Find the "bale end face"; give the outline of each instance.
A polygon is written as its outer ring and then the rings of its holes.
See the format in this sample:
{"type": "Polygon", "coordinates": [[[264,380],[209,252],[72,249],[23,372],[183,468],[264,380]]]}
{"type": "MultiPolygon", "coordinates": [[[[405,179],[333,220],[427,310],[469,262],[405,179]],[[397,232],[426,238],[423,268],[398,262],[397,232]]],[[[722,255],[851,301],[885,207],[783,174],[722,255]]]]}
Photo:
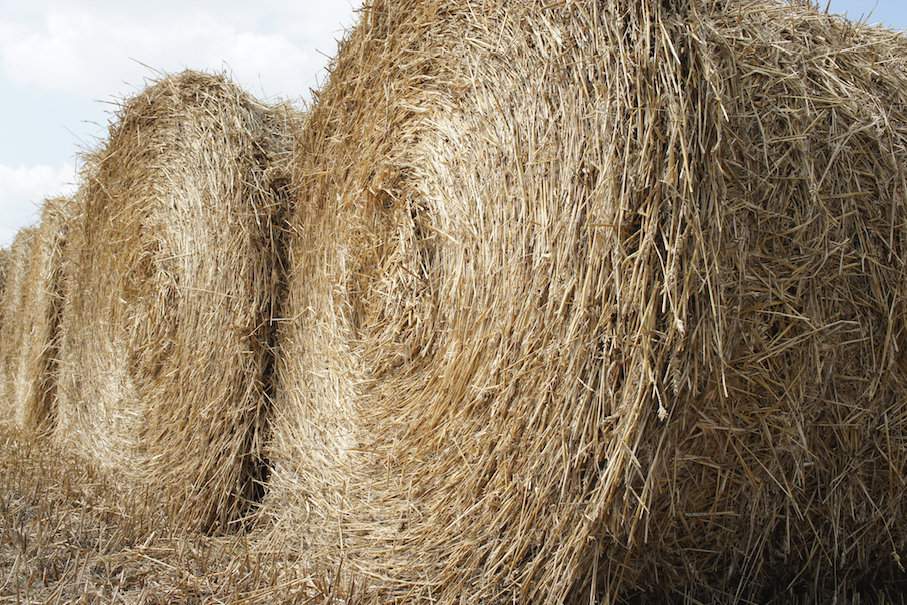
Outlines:
{"type": "Polygon", "coordinates": [[[262,466],[259,453],[269,396],[268,371],[273,353],[271,322],[279,302],[282,218],[286,205],[284,167],[289,150],[290,109],[262,105],[221,77],[188,72],[160,81],[123,106],[105,147],[92,157],[80,195],[85,205],[78,245],[71,260],[74,285],[64,319],[64,384],[67,395],[60,431],[99,465],[123,474],[132,485],[153,486],[178,521],[192,527],[227,529],[246,515],[260,489],[262,466]]]}
{"type": "Polygon", "coordinates": [[[269,456],[275,462],[267,509],[277,523],[272,539],[320,563],[376,582],[381,595],[410,602],[579,602],[682,593],[706,600],[729,592],[759,601],[788,585],[829,594],[859,587],[868,576],[891,582],[907,542],[904,471],[907,466],[907,370],[898,353],[907,345],[907,264],[906,106],[907,44],[902,37],[780,3],[608,3],[609,10],[501,2],[378,2],[346,41],[298,143],[287,316],[281,337],[280,392],[269,456]]]}

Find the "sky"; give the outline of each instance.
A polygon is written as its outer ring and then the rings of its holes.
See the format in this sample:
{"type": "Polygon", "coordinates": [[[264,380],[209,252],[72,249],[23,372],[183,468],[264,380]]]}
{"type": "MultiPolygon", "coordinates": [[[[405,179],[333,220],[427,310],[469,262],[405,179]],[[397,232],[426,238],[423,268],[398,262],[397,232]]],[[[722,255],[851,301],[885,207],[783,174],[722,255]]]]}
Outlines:
{"type": "MultiPolygon", "coordinates": [[[[149,79],[188,68],[226,73],[247,90],[264,100],[289,100],[300,104],[326,77],[325,66],[336,51],[336,43],[353,23],[362,0],[299,0],[211,1],[159,0],[152,4],[123,0],[0,0],[0,246],[8,246],[19,228],[36,223],[39,203],[47,197],[74,192],[80,154],[99,146],[116,103],[139,92],[149,79]]],[[[830,0],[830,11],[907,31],[907,0],[830,0]]]]}

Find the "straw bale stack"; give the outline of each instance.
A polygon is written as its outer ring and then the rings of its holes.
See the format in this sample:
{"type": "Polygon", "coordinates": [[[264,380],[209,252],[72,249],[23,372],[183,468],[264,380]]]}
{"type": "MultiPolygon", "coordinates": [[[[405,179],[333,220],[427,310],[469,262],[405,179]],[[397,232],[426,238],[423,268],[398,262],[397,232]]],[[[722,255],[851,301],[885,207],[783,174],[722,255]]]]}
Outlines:
{"type": "Polygon", "coordinates": [[[181,525],[213,531],[226,530],[248,513],[259,497],[266,466],[259,456],[271,391],[275,307],[280,286],[281,223],[287,204],[285,167],[290,148],[289,109],[263,105],[220,76],[187,72],[158,81],[121,108],[105,146],[88,159],[79,196],[84,209],[67,261],[70,285],[64,319],[58,435],[101,468],[124,478],[124,485],[146,488],[181,525]]]}
{"type": "Polygon", "coordinates": [[[790,590],[815,599],[902,582],[907,536],[907,46],[904,36],[826,16],[805,3],[646,1],[376,0],[346,40],[297,142],[287,321],[282,325],[279,394],[268,455],[274,464],[265,510],[276,522],[267,547],[295,549],[317,566],[344,570],[387,602],[478,603],[588,603],[664,597],[765,602],[790,590]]]}

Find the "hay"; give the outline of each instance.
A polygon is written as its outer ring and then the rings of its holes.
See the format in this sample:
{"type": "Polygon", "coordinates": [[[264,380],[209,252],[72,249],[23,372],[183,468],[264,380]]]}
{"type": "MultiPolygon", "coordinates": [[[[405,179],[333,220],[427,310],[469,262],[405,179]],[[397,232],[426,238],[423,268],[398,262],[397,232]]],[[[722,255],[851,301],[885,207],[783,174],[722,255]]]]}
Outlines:
{"type": "Polygon", "coordinates": [[[9,249],[5,266],[5,273],[3,293],[0,310],[2,314],[2,338],[0,338],[0,374],[1,372],[3,406],[9,413],[0,414],[14,424],[16,419],[16,409],[13,403],[15,399],[15,381],[18,370],[24,322],[22,321],[23,299],[29,262],[29,255],[33,240],[36,234],[34,228],[24,228],[19,231],[9,249]]]}
{"type": "MultiPolygon", "coordinates": [[[[0,249],[0,334],[3,334],[3,304],[7,281],[9,275],[8,270],[10,259],[10,253],[9,249],[0,249]]],[[[2,393],[2,387],[0,387],[0,393],[2,393]]],[[[2,382],[2,377],[0,377],[0,382],[2,382]]]]}
{"type": "Polygon", "coordinates": [[[692,600],[768,599],[797,591],[819,599],[899,580],[907,541],[907,361],[907,41],[900,35],[830,17],[803,3],[645,1],[547,2],[405,0],[373,2],[345,43],[297,141],[287,322],[282,325],[279,391],[269,455],[274,464],[265,510],[276,522],[267,547],[290,547],[316,565],[346,570],[359,583],[370,582],[384,601],[448,603],[581,603],[686,596],[692,600]]]}
{"type": "Polygon", "coordinates": [[[69,224],[75,211],[75,204],[70,198],[53,198],[44,202],[40,223],[36,228],[28,248],[20,308],[16,318],[18,334],[15,370],[12,380],[12,403],[16,411],[16,426],[27,433],[36,434],[46,432],[52,424],[55,406],[59,344],[59,333],[63,294],[62,271],[62,258],[69,224]]]}
{"type": "Polygon", "coordinates": [[[88,159],[79,196],[84,208],[67,263],[71,286],[64,311],[58,436],[99,467],[121,478],[125,486],[146,488],[181,526],[224,531],[244,516],[257,499],[264,466],[259,454],[270,390],[273,338],[272,318],[280,276],[279,222],[286,209],[284,168],[290,147],[287,108],[264,106],[221,77],[187,72],[158,82],[124,105],[111,129],[108,143],[88,159]]]}
{"type": "MultiPolygon", "coordinates": [[[[9,254],[9,249],[0,249],[0,299],[2,299],[2,295],[5,290],[8,272],[9,254]]],[[[0,320],[2,320],[2,315],[0,315],[0,320]]]]}

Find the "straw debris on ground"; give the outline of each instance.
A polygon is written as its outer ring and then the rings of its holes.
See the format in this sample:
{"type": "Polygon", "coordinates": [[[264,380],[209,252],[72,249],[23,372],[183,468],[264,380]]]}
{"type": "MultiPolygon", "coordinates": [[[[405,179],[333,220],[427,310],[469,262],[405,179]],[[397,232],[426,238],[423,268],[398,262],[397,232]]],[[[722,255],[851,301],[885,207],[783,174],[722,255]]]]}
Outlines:
{"type": "Polygon", "coordinates": [[[251,551],[248,535],[209,537],[177,527],[147,494],[137,491],[125,498],[111,477],[92,471],[80,458],[45,441],[24,440],[11,426],[0,423],[0,603],[31,604],[104,603],[153,605],[175,603],[199,603],[340,605],[356,603],[355,598],[330,586],[331,577],[312,576],[281,553],[264,554],[251,551]]]}

